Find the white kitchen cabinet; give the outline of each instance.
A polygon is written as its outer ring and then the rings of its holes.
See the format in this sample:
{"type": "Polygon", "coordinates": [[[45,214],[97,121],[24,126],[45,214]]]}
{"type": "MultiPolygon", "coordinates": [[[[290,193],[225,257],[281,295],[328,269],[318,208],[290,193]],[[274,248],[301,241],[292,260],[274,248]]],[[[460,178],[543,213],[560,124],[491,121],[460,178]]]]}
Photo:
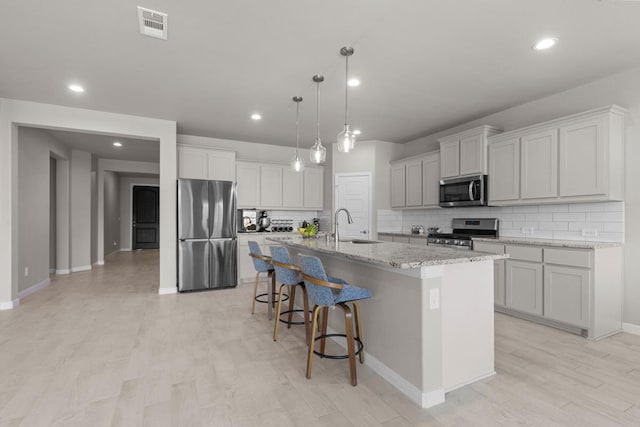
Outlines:
{"type": "Polygon", "coordinates": [[[440,170],[440,152],[435,152],[427,155],[422,159],[422,205],[426,207],[435,207],[439,206],[439,192],[440,170]]]}
{"type": "Polygon", "coordinates": [[[397,235],[393,236],[393,241],[397,243],[406,243],[406,244],[410,243],[410,237],[408,236],[402,236],[397,235]]]}
{"type": "Polygon", "coordinates": [[[545,264],[544,269],[544,317],[549,319],[584,328],[588,328],[589,324],[589,311],[590,273],[589,269],[545,264]]]}
{"type": "Polygon", "coordinates": [[[527,261],[520,261],[508,259],[506,262],[506,297],[505,306],[511,309],[540,316],[543,314],[543,269],[541,264],[527,261]]]}
{"type": "Polygon", "coordinates": [[[393,242],[394,240],[392,235],[386,234],[380,234],[379,232],[378,236],[378,240],[383,241],[389,242],[393,242]]]}
{"type": "Polygon", "coordinates": [[[299,208],[303,208],[304,188],[303,180],[304,178],[303,172],[296,172],[286,167],[282,167],[282,207],[299,208]]]}
{"type": "Polygon", "coordinates": [[[391,172],[391,207],[395,208],[406,207],[406,192],[405,163],[403,162],[391,164],[390,168],[391,172]]]}
{"type": "Polygon", "coordinates": [[[257,208],[261,206],[260,201],[260,164],[251,162],[245,162],[239,161],[236,164],[237,190],[237,204],[238,208],[257,208]]]}
{"type": "Polygon", "coordinates": [[[260,206],[266,208],[279,208],[283,206],[283,166],[263,164],[260,168],[260,193],[261,201],[260,206]]]}
{"type": "Polygon", "coordinates": [[[485,125],[437,139],[440,143],[440,148],[441,178],[449,178],[472,175],[487,174],[487,145],[488,137],[498,134],[501,130],[491,126],[485,125]]]}
{"type": "Polygon", "coordinates": [[[234,152],[215,150],[200,147],[182,146],[178,146],[177,150],[178,158],[178,178],[189,179],[222,180],[235,181],[236,173],[235,167],[236,157],[236,153],[234,152]]]}
{"type": "Polygon", "coordinates": [[[606,193],[606,176],[605,172],[606,158],[605,123],[602,117],[597,117],[586,121],[560,127],[560,149],[559,153],[560,195],[567,197],[597,195],[606,193]]]}
{"type": "Polygon", "coordinates": [[[405,184],[406,194],[405,205],[408,207],[417,207],[422,205],[422,159],[413,159],[405,162],[405,184]]]}
{"type": "Polygon", "coordinates": [[[624,117],[626,110],[614,105],[569,116],[489,137],[489,204],[500,206],[530,204],[569,203],[624,200],[624,117]],[[519,169],[520,194],[515,198],[515,188],[508,183],[514,181],[517,170],[507,164],[515,155],[515,141],[519,141],[519,169]]]}
{"type": "Polygon", "coordinates": [[[520,142],[519,138],[511,138],[496,143],[490,144],[488,148],[489,164],[488,178],[489,192],[488,194],[490,201],[501,201],[518,200],[520,197],[520,142]]]}
{"type": "Polygon", "coordinates": [[[322,168],[316,168],[306,167],[304,170],[304,177],[303,204],[304,208],[323,210],[323,200],[324,196],[323,191],[323,184],[324,176],[322,168]]]}
{"type": "Polygon", "coordinates": [[[523,135],[521,139],[522,171],[521,169],[521,195],[522,199],[535,199],[552,197],[556,197],[558,193],[558,148],[557,129],[553,128],[544,131],[523,135]]]}
{"type": "MultiPolygon", "coordinates": [[[[506,280],[506,259],[494,260],[494,305],[499,306],[505,306],[506,280]]],[[[474,251],[501,255],[505,253],[505,245],[500,243],[487,242],[481,241],[474,241],[473,246],[474,251]]]]}

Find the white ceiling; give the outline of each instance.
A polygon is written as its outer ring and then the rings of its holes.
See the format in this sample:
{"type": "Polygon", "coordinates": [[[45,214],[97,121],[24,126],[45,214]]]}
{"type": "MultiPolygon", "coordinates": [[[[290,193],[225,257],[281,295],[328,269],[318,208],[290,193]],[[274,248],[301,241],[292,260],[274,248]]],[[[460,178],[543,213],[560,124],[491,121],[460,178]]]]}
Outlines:
{"type": "Polygon", "coordinates": [[[584,0],[373,0],[283,1],[141,0],[140,5],[170,14],[168,42],[138,35],[136,3],[129,0],[92,1],[80,0],[25,0],[0,3],[0,96],[174,120],[180,133],[286,145],[295,144],[295,107],[290,97],[302,94],[302,145],[311,145],[315,131],[315,87],[310,77],[319,72],[327,77],[322,86],[321,137],[330,143],[341,129],[344,104],[344,60],[338,53],[341,46],[351,45],[356,49],[351,61],[352,74],[362,79],[362,85],[350,91],[350,123],[364,132],[361,138],[402,142],[605,76],[640,64],[640,2],[584,0]],[[546,34],[560,38],[560,44],[548,52],[534,52],[530,45],[546,34]],[[78,96],[65,88],[71,82],[83,83],[87,93],[78,96]],[[264,120],[255,123],[248,116],[258,110],[264,120]]]}
{"type": "Polygon", "coordinates": [[[71,148],[90,152],[99,158],[122,160],[153,162],[159,162],[159,141],[138,139],[106,135],[54,130],[45,130],[58,141],[71,148]],[[121,142],[123,147],[116,147],[112,145],[116,141],[121,142]]]}

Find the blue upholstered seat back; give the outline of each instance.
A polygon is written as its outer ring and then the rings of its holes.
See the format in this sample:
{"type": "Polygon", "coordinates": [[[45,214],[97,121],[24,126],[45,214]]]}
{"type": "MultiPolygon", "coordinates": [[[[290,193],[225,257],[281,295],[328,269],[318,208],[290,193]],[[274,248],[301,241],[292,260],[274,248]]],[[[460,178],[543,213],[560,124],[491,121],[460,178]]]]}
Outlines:
{"type": "MultiPolygon", "coordinates": [[[[280,267],[274,264],[273,267],[276,274],[276,279],[278,283],[288,285],[298,284],[301,280],[300,274],[296,271],[280,267]]],[[[279,246],[271,246],[270,249],[272,260],[279,263],[292,265],[292,263],[289,252],[285,247],[279,246]]]]}
{"type": "MultiPolygon", "coordinates": [[[[266,272],[273,269],[272,265],[263,260],[255,258],[252,258],[256,271],[262,272],[266,272]]],[[[253,241],[248,242],[250,250],[250,253],[258,255],[263,255],[261,250],[257,242],[253,241]]]]}
{"type": "MultiPolygon", "coordinates": [[[[305,280],[305,286],[307,290],[309,298],[314,305],[325,305],[329,306],[335,304],[335,297],[331,288],[317,285],[305,280]]],[[[312,256],[308,256],[299,254],[298,257],[303,273],[308,276],[325,281],[330,281],[319,258],[312,256]]]]}

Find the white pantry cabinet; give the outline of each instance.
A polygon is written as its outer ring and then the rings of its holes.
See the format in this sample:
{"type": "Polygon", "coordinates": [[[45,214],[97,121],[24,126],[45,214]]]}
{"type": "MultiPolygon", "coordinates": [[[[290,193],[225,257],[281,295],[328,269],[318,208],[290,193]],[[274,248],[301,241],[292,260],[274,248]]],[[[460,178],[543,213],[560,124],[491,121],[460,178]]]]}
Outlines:
{"type": "Polygon", "coordinates": [[[235,181],[236,175],[236,153],[228,151],[215,150],[199,147],[179,145],[177,148],[178,165],[178,178],[191,179],[220,180],[235,181]]]}
{"type": "Polygon", "coordinates": [[[489,137],[489,204],[498,206],[530,204],[569,203],[624,200],[624,115],[626,110],[614,105],[554,120],[489,137]]]}
{"type": "Polygon", "coordinates": [[[424,208],[439,207],[440,156],[438,151],[391,162],[390,168],[391,188],[391,208],[424,208]]]}
{"type": "Polygon", "coordinates": [[[491,126],[485,125],[462,132],[451,135],[438,139],[440,143],[440,148],[441,178],[449,178],[472,175],[487,174],[487,143],[488,137],[498,134],[501,130],[491,126]]]}

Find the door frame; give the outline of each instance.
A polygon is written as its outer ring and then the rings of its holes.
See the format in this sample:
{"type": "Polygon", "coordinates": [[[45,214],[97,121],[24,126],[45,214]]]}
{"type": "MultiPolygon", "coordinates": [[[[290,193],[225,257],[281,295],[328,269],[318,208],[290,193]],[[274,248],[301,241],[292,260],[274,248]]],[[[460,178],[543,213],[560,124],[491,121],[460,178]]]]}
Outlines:
{"type": "MultiPolygon", "coordinates": [[[[129,228],[130,244],[129,246],[131,251],[134,251],[133,244],[133,229],[132,225],[133,221],[133,208],[134,210],[133,201],[133,190],[134,186],[158,187],[159,189],[160,185],[158,184],[142,184],[130,183],[129,192],[130,213],[129,228]]],[[[158,199],[158,211],[160,211],[160,203],[158,199]]],[[[160,232],[160,226],[158,226],[158,232],[160,232]]],[[[160,193],[158,193],[158,198],[160,197],[160,193]]]]}
{"type": "Polygon", "coordinates": [[[373,239],[374,231],[377,239],[377,226],[374,227],[373,222],[373,181],[371,172],[350,172],[346,173],[334,173],[334,184],[333,207],[332,214],[338,209],[337,205],[338,195],[338,184],[339,178],[346,177],[353,177],[362,176],[366,177],[368,181],[369,201],[369,239],[373,239]]]}

